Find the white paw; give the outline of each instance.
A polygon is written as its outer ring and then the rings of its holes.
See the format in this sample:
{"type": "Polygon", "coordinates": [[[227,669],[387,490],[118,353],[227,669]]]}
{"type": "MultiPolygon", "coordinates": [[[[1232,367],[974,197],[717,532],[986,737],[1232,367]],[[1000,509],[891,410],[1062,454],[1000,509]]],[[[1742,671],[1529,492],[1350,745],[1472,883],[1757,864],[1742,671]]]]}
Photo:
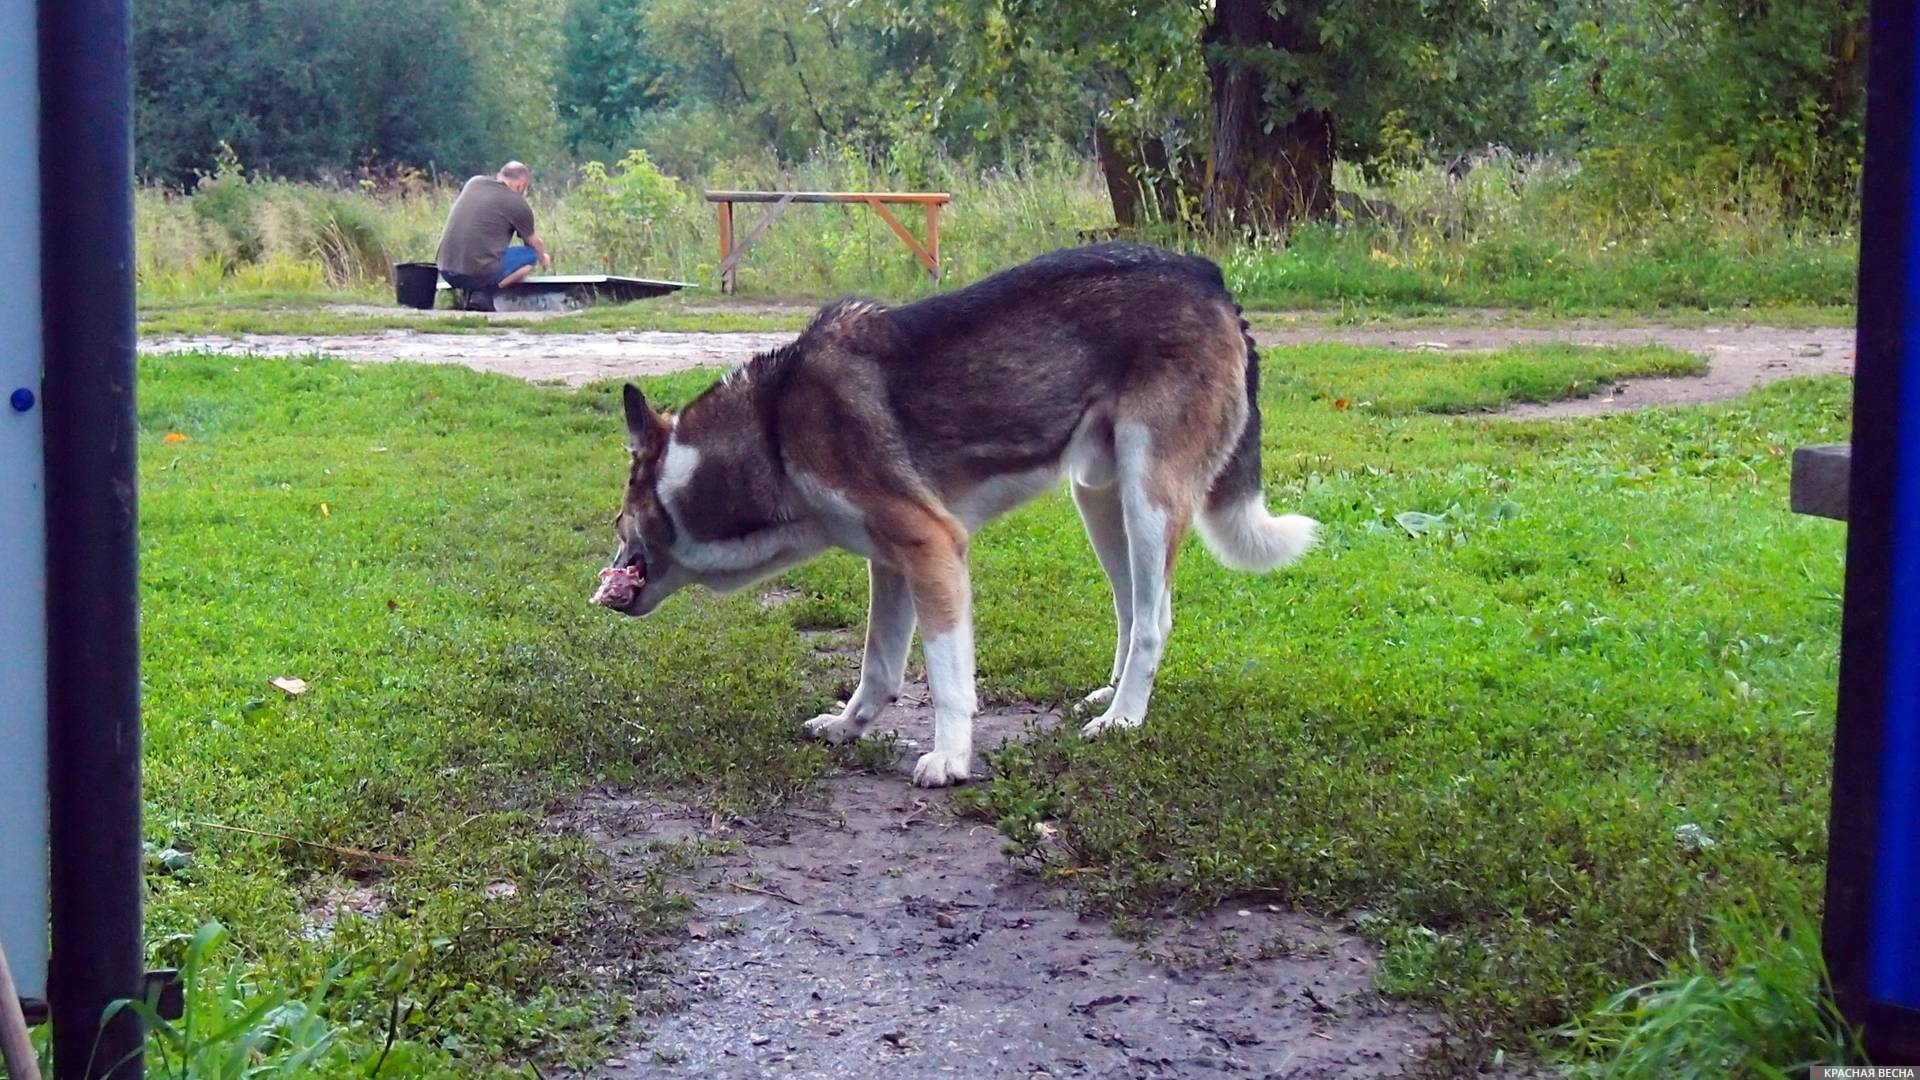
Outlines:
{"type": "Polygon", "coordinates": [[[916,764],[913,775],[913,784],[923,787],[942,787],[967,780],[970,775],[970,751],[965,752],[936,750],[923,755],[916,764]]]}
{"type": "Polygon", "coordinates": [[[1111,730],[1123,730],[1139,727],[1144,721],[1144,716],[1130,717],[1110,709],[1106,713],[1084,725],[1082,729],[1083,737],[1091,739],[1111,730]]]}
{"type": "Polygon", "coordinates": [[[1115,686],[1109,685],[1094,690],[1087,694],[1081,701],[1081,706],[1092,706],[1105,705],[1111,701],[1115,693],[1115,686]]]}
{"type": "Polygon", "coordinates": [[[804,723],[804,731],[809,737],[822,739],[831,744],[838,745],[857,740],[864,730],[866,723],[855,720],[852,715],[822,714],[804,723]]]}

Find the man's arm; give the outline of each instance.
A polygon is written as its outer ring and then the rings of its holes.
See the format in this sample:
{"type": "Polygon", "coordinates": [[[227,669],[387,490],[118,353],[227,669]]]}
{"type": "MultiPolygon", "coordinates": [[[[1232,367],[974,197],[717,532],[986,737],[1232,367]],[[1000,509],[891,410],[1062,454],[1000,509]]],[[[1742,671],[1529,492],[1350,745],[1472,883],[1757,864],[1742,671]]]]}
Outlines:
{"type": "Polygon", "coordinates": [[[542,267],[550,271],[552,267],[552,260],[544,242],[537,232],[532,208],[522,195],[519,200],[513,222],[514,229],[537,254],[542,267]]]}

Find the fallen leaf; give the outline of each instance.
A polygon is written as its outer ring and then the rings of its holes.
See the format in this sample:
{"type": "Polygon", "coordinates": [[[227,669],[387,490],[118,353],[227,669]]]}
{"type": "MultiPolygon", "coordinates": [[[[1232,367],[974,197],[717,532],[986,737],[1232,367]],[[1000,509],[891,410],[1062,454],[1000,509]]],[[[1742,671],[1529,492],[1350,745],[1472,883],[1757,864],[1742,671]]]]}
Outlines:
{"type": "Polygon", "coordinates": [[[330,509],[327,503],[323,502],[319,504],[320,513],[323,518],[330,518],[330,509]]]}
{"type": "Polygon", "coordinates": [[[387,609],[391,612],[397,610],[397,603],[394,599],[388,598],[386,602],[387,609]]]}
{"type": "Polygon", "coordinates": [[[371,452],[376,453],[383,453],[388,452],[389,447],[383,446],[376,446],[371,448],[371,452]]]}
{"type": "Polygon", "coordinates": [[[298,696],[304,694],[308,688],[308,684],[302,679],[290,677],[277,677],[269,680],[269,684],[291,696],[298,696]]]}
{"type": "Polygon", "coordinates": [[[1395,521],[1411,536],[1416,538],[1427,535],[1436,528],[1445,525],[1447,520],[1444,515],[1434,515],[1416,511],[1405,511],[1395,515],[1395,521]]]}
{"type": "Polygon", "coordinates": [[[1344,398],[1339,398],[1332,403],[1335,410],[1346,410],[1349,406],[1349,400],[1344,398]]]}
{"type": "Polygon", "coordinates": [[[709,927],[704,923],[696,920],[688,921],[687,930],[689,937],[698,940],[706,940],[710,935],[709,927]]]}
{"type": "Polygon", "coordinates": [[[1783,452],[1783,447],[1774,443],[1773,445],[1769,445],[1769,453],[1773,456],[1782,456],[1783,452]]]}
{"type": "Polygon", "coordinates": [[[163,444],[173,444],[184,443],[189,441],[187,436],[183,433],[176,431],[166,433],[162,440],[163,444]]]}

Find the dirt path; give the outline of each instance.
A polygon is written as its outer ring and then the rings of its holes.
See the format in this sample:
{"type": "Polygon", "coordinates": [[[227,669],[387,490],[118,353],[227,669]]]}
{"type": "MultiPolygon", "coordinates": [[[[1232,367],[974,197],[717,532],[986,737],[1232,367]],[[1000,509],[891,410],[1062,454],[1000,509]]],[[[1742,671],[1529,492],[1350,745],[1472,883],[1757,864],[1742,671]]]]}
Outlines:
{"type": "Polygon", "coordinates": [[[226,355],[303,356],[320,354],[364,362],[402,361],[455,364],[539,382],[554,382],[575,386],[612,377],[665,374],[697,367],[731,368],[754,354],[794,340],[793,333],[692,333],[653,331],[622,331],[586,334],[558,333],[550,334],[513,330],[497,333],[451,334],[391,330],[365,335],[244,335],[240,337],[168,338],[141,342],[142,353],[209,352],[226,355]]]}
{"type": "MultiPolygon", "coordinates": [[[[1487,350],[1522,344],[1557,342],[1602,345],[1660,344],[1707,356],[1710,371],[1701,377],[1638,380],[1586,399],[1513,409],[1502,415],[1529,417],[1593,415],[1655,405],[1688,404],[1734,398],[1761,384],[1792,375],[1850,373],[1854,342],[1850,328],[1737,327],[1618,327],[1551,329],[1507,327],[1430,327],[1401,330],[1310,328],[1257,331],[1256,340],[1264,346],[1332,342],[1405,349],[1487,350]]],[[[578,385],[606,378],[658,374],[699,366],[728,367],[792,339],[792,333],[685,333],[641,331],[582,334],[511,331],[494,334],[439,334],[394,330],[368,335],[273,336],[249,335],[238,338],[170,338],[141,343],[146,352],[204,351],[275,356],[325,354],[366,362],[396,360],[459,364],[537,381],[578,385]]]]}
{"type": "MultiPolygon", "coordinates": [[[[672,990],[675,1007],[647,1024],[647,1041],[602,1067],[602,1078],[679,1077],[727,1080],[780,1076],[867,1080],[949,1075],[976,1078],[1395,1077],[1435,1044],[1434,1021],[1383,1001],[1369,988],[1377,958],[1371,946],[1331,926],[1256,904],[1231,906],[1199,919],[1164,923],[1158,936],[1140,944],[1118,938],[1105,920],[1081,918],[1063,905],[1057,891],[1008,861],[993,827],[955,815],[945,794],[914,789],[905,779],[916,756],[931,740],[931,710],[920,684],[876,726],[898,737],[892,772],[845,771],[825,781],[825,806],[730,829],[660,802],[600,798],[585,808],[587,834],[620,860],[657,843],[701,838],[745,841],[739,853],[710,860],[687,888],[697,906],[672,990]]],[[[989,747],[1059,719],[1035,708],[984,709],[977,722],[978,746],[989,747]]]]}

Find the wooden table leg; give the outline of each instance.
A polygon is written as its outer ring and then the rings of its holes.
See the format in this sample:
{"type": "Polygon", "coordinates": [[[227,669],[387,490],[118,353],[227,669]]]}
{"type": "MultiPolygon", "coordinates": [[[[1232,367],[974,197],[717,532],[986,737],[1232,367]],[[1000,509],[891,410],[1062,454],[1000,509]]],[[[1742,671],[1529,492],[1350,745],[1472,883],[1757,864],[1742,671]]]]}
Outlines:
{"type": "Polygon", "coordinates": [[[926,246],[932,258],[933,266],[930,270],[930,281],[936,285],[940,280],[939,217],[939,203],[928,203],[926,207],[926,246]]]}
{"type": "MultiPolygon", "coordinates": [[[[718,214],[720,253],[721,263],[723,267],[732,251],[733,221],[733,203],[721,201],[718,205],[718,214]]],[[[736,270],[730,267],[721,272],[721,286],[724,294],[734,293],[736,282],[736,270]]]]}

